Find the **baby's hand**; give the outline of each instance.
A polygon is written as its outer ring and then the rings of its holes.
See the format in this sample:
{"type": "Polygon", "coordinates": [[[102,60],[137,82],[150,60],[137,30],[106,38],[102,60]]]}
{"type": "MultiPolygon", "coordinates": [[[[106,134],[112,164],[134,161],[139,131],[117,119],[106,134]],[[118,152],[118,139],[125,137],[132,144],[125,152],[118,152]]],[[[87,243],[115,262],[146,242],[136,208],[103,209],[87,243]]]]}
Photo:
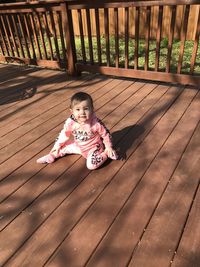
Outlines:
{"type": "Polygon", "coordinates": [[[106,147],[105,152],[109,158],[114,159],[112,160],[116,160],[118,157],[118,156],[115,150],[111,148],[107,148],[106,147]]]}

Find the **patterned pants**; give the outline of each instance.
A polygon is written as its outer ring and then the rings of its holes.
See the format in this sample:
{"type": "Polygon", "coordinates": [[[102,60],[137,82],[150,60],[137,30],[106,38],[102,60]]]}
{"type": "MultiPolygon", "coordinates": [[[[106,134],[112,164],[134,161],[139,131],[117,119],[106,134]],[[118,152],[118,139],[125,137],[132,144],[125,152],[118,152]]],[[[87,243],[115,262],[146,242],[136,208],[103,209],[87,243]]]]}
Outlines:
{"type": "Polygon", "coordinates": [[[96,169],[102,165],[107,159],[108,158],[105,152],[104,153],[104,148],[103,144],[98,144],[93,148],[86,153],[82,153],[80,149],[76,144],[75,142],[71,141],[64,146],[64,147],[59,150],[59,152],[56,157],[62,157],[67,154],[80,154],[84,157],[86,158],[86,165],[88,169],[92,170],[96,169]]]}

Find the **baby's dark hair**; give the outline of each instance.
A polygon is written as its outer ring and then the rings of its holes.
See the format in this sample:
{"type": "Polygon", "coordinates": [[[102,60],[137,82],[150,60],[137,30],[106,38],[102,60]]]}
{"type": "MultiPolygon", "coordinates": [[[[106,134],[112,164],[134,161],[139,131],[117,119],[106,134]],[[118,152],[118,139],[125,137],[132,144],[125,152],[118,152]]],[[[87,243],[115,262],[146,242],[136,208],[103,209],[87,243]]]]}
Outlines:
{"type": "Polygon", "coordinates": [[[70,108],[73,108],[73,104],[74,106],[75,104],[83,101],[88,100],[93,110],[93,101],[92,97],[88,94],[84,92],[77,92],[79,93],[75,93],[71,98],[71,101],[70,108]]]}

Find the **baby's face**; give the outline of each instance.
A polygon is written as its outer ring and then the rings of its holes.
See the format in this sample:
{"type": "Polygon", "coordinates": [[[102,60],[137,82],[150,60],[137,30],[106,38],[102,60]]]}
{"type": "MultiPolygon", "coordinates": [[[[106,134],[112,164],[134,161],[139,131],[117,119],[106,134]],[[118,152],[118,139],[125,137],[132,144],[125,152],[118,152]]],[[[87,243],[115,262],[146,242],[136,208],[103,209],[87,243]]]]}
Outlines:
{"type": "Polygon", "coordinates": [[[85,123],[89,122],[89,121],[91,118],[93,112],[93,108],[91,106],[90,102],[87,100],[83,100],[85,101],[78,102],[74,104],[73,103],[72,110],[71,108],[72,113],[77,121],[82,124],[85,123]]]}

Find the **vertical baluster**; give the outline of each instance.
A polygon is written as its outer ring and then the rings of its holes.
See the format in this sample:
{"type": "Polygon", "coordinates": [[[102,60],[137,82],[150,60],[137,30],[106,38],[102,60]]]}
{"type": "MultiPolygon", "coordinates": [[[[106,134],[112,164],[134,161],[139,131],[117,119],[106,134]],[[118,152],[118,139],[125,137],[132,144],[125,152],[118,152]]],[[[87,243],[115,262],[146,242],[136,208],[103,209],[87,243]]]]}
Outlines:
{"type": "Polygon", "coordinates": [[[125,11],[125,68],[128,68],[129,62],[129,54],[128,56],[129,50],[129,10],[126,6],[125,11]]]}
{"type": "Polygon", "coordinates": [[[79,28],[80,33],[81,47],[83,62],[86,63],[86,59],[85,44],[84,38],[83,27],[82,14],[81,10],[77,10],[78,14],[79,28]]]}
{"type": "Polygon", "coordinates": [[[101,48],[100,33],[100,29],[99,14],[99,10],[97,9],[95,9],[95,16],[96,30],[97,46],[98,59],[98,63],[100,64],[102,63],[101,56],[101,48]]]}
{"type": "Polygon", "coordinates": [[[149,46],[150,30],[151,14],[151,7],[148,6],[146,10],[146,26],[145,41],[145,61],[144,70],[148,70],[149,60],[149,46]]]}
{"type": "MultiPolygon", "coordinates": [[[[0,26],[1,26],[0,31],[1,38],[3,43],[4,48],[6,52],[7,56],[11,56],[10,55],[6,42],[3,31],[3,20],[1,15],[0,14],[0,19],[2,23],[0,26]]],[[[6,55],[4,53],[4,49],[3,51],[3,55],[6,55]]]]}
{"type": "Polygon", "coordinates": [[[110,66],[110,48],[109,33],[109,24],[108,9],[106,8],[104,8],[104,26],[105,30],[106,44],[106,52],[107,66],[110,66]]]}
{"type": "Polygon", "coordinates": [[[28,14],[24,14],[24,19],[26,31],[28,38],[30,46],[31,46],[33,58],[36,59],[35,47],[34,46],[31,34],[30,33],[31,28],[30,28],[29,24],[30,25],[28,18],[29,18],[28,14]]]}
{"type": "Polygon", "coordinates": [[[36,47],[37,47],[37,50],[39,55],[39,59],[42,59],[41,51],[39,42],[36,29],[34,18],[33,13],[30,14],[30,18],[33,34],[34,38],[36,47]]]}
{"type": "Polygon", "coordinates": [[[168,48],[167,56],[166,67],[166,72],[169,73],[170,71],[170,65],[171,59],[172,49],[174,34],[175,25],[176,15],[176,6],[172,6],[171,9],[171,19],[169,31],[168,48]]]}
{"type": "Polygon", "coordinates": [[[185,42],[186,38],[187,30],[188,20],[189,16],[190,6],[188,5],[186,5],[184,14],[182,22],[181,40],[180,51],[178,63],[177,73],[180,74],[181,72],[183,58],[185,42]]]}
{"type": "Polygon", "coordinates": [[[190,74],[193,74],[194,70],[195,62],[197,56],[197,52],[199,44],[200,30],[200,7],[199,9],[198,20],[197,25],[195,37],[193,50],[192,53],[191,61],[190,70],[190,74]]]}
{"type": "Polygon", "coordinates": [[[44,39],[42,27],[40,18],[40,14],[36,13],[36,17],[38,22],[39,30],[39,34],[43,50],[44,54],[44,58],[47,59],[47,54],[46,47],[44,39]]]}
{"type": "MultiPolygon", "coordinates": [[[[6,55],[4,53],[3,46],[0,40],[0,50],[2,55],[6,55]]],[[[0,34],[0,36],[1,36],[1,35],[0,34]]]]}
{"type": "Polygon", "coordinates": [[[50,51],[50,56],[52,61],[54,59],[53,52],[52,43],[50,38],[50,34],[49,34],[50,32],[48,24],[47,13],[43,13],[43,18],[45,30],[46,34],[49,47],[50,51]]]}
{"type": "MultiPolygon", "coordinates": [[[[8,55],[11,56],[15,56],[14,51],[12,45],[10,41],[10,37],[9,37],[5,23],[4,14],[2,17],[1,15],[1,20],[4,32],[6,37],[6,41],[8,45],[9,49],[8,50],[8,55]]],[[[7,45],[6,46],[7,48],[7,45]]]]}
{"type": "Polygon", "coordinates": [[[163,8],[161,5],[159,8],[158,19],[157,26],[156,43],[156,50],[155,67],[155,71],[158,71],[159,70],[159,66],[160,50],[160,44],[161,40],[162,28],[163,10],[163,8]]]}
{"type": "Polygon", "coordinates": [[[14,31],[11,25],[9,16],[7,15],[6,14],[6,19],[9,30],[11,37],[12,42],[14,46],[14,54],[16,51],[17,56],[20,57],[20,56],[17,44],[15,38],[14,33],[13,35],[14,31]]]}
{"type": "Polygon", "coordinates": [[[29,59],[31,58],[30,53],[28,47],[27,39],[24,32],[23,24],[21,19],[21,15],[19,14],[17,14],[17,18],[19,23],[20,31],[20,32],[22,36],[22,40],[23,40],[26,52],[26,55],[27,53],[29,59]]]}
{"type": "Polygon", "coordinates": [[[18,43],[22,57],[25,58],[25,56],[23,46],[21,40],[21,36],[20,38],[17,26],[17,21],[15,17],[15,15],[11,15],[11,17],[14,29],[14,35],[15,35],[18,42],[18,43]]]}
{"type": "Polygon", "coordinates": [[[56,15],[58,28],[59,33],[58,33],[60,37],[61,41],[61,45],[63,54],[63,58],[65,62],[66,60],[65,46],[63,32],[62,24],[62,20],[61,13],[59,12],[56,13],[57,17],[56,15]]]}
{"type": "Polygon", "coordinates": [[[0,50],[2,55],[6,55],[4,53],[3,45],[2,42],[3,42],[1,29],[0,27],[0,50]]]}
{"type": "Polygon", "coordinates": [[[135,16],[135,45],[134,60],[134,67],[137,71],[138,67],[138,56],[139,40],[139,23],[140,11],[139,7],[136,7],[135,16]]]}
{"type": "Polygon", "coordinates": [[[54,17],[52,12],[50,12],[50,19],[53,32],[53,38],[56,52],[57,60],[60,61],[60,56],[58,43],[58,39],[55,25],[54,17]]]}
{"type": "Polygon", "coordinates": [[[89,49],[90,63],[92,64],[94,63],[93,54],[93,47],[92,42],[91,27],[91,23],[90,14],[90,10],[88,9],[86,9],[86,17],[87,23],[88,39],[89,49]]]}
{"type": "Polygon", "coordinates": [[[115,64],[116,68],[119,68],[119,27],[118,12],[118,8],[115,8],[114,11],[114,17],[115,33],[115,64]]]}

